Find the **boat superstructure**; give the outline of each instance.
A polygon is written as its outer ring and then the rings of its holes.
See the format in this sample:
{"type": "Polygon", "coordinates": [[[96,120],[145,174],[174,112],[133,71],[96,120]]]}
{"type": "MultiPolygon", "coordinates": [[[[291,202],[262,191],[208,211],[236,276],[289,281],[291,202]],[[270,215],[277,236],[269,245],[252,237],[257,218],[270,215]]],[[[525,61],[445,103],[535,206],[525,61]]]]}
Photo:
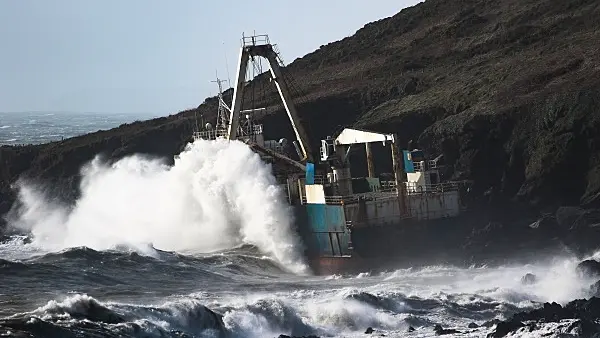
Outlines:
{"type": "Polygon", "coordinates": [[[243,140],[264,156],[281,160],[294,165],[298,171],[285,177],[281,183],[285,187],[290,204],[294,207],[298,231],[306,247],[306,255],[314,272],[321,274],[346,272],[354,268],[361,269],[370,264],[376,264],[378,259],[383,256],[389,258],[401,252],[398,248],[402,242],[406,229],[418,227],[425,223],[457,217],[462,212],[460,188],[461,182],[448,182],[441,179],[439,158],[428,159],[421,149],[399,150],[397,135],[347,127],[334,137],[328,137],[321,141],[317,162],[312,152],[309,141],[282,75],[282,66],[279,56],[266,36],[243,37],[231,108],[223,100],[219,93],[219,112],[215,129],[207,123],[206,130],[195,133],[194,138],[214,139],[218,137],[243,140]],[[284,140],[267,142],[262,135],[262,125],[255,123],[252,117],[255,110],[241,110],[247,64],[258,57],[268,60],[270,79],[277,90],[295,134],[296,160],[284,150],[284,140]],[[392,173],[376,175],[372,149],[374,144],[380,144],[388,149],[392,164],[392,173]],[[356,148],[363,148],[366,158],[368,173],[366,177],[354,177],[351,170],[350,154],[356,148]]]}
{"type": "Polygon", "coordinates": [[[268,35],[256,35],[258,36],[243,37],[237,69],[232,102],[233,106],[229,107],[223,98],[223,81],[217,78],[216,82],[219,88],[218,99],[218,109],[216,125],[206,123],[203,130],[194,131],[194,139],[203,139],[212,140],[218,138],[223,138],[231,140],[239,140],[248,144],[260,153],[263,159],[271,161],[275,158],[286,162],[304,170],[303,161],[312,161],[312,151],[305,131],[299,119],[289,91],[283,77],[281,69],[283,63],[274,45],[271,44],[268,35]],[[271,82],[275,84],[284,107],[291,122],[295,134],[298,140],[293,142],[294,149],[300,160],[291,160],[287,139],[269,140],[265,139],[263,132],[263,125],[257,122],[256,114],[264,113],[266,108],[262,107],[258,108],[242,109],[242,104],[245,87],[248,83],[246,79],[248,69],[250,64],[255,69],[262,71],[262,67],[257,61],[260,57],[268,62],[271,82]]]}
{"type": "Polygon", "coordinates": [[[439,158],[430,160],[425,157],[423,151],[418,149],[398,151],[396,135],[346,128],[335,139],[329,138],[321,141],[320,156],[321,163],[326,163],[327,171],[319,175],[311,164],[307,165],[306,175],[294,181],[288,181],[288,188],[291,204],[297,206],[305,216],[302,220],[306,229],[304,235],[308,256],[314,270],[319,273],[340,273],[374,267],[381,258],[391,259],[401,251],[408,229],[421,226],[427,222],[434,222],[459,216],[463,208],[461,204],[461,182],[440,181],[439,158]],[[370,147],[378,142],[384,144],[389,150],[393,165],[393,175],[376,177],[370,147]],[[367,159],[368,177],[357,177],[352,174],[348,157],[351,147],[364,147],[367,159]]]}

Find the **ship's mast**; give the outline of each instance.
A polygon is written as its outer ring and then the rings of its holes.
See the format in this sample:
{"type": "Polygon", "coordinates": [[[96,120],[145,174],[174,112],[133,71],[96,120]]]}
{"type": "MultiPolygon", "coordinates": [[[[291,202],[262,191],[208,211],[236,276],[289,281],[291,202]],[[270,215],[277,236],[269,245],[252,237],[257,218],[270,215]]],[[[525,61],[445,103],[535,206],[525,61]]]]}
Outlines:
{"type": "Polygon", "coordinates": [[[228,82],[225,80],[220,80],[217,76],[215,81],[210,81],[218,84],[219,91],[218,96],[219,103],[217,115],[217,123],[216,127],[218,134],[223,134],[227,131],[228,125],[228,116],[230,112],[230,109],[224,101],[223,98],[223,92],[222,83],[228,82]]]}
{"type": "Polygon", "coordinates": [[[241,108],[247,68],[250,61],[257,57],[263,57],[269,62],[271,78],[275,84],[291,123],[300,147],[301,153],[301,161],[313,162],[313,156],[307,135],[301,123],[287,87],[283,78],[279,62],[280,58],[271,44],[267,35],[261,35],[259,36],[243,37],[236,77],[234,89],[233,99],[227,134],[227,138],[232,140],[237,138],[238,128],[241,112],[241,108]]]}

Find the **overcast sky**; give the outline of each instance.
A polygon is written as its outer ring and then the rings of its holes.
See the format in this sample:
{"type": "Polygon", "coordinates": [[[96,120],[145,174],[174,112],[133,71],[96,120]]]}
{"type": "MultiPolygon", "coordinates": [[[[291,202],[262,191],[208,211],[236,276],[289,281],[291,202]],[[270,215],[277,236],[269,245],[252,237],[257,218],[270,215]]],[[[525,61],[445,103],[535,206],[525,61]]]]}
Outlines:
{"type": "Polygon", "coordinates": [[[287,63],[328,43],[349,36],[369,22],[394,15],[402,9],[420,2],[415,0],[315,0],[293,1],[284,0],[224,1],[191,0],[0,0],[0,112],[29,111],[120,112],[167,114],[199,105],[207,96],[216,94],[215,85],[211,83],[217,70],[222,78],[227,78],[226,55],[233,82],[242,33],[269,34],[272,42],[279,45],[283,58],[287,63]]]}

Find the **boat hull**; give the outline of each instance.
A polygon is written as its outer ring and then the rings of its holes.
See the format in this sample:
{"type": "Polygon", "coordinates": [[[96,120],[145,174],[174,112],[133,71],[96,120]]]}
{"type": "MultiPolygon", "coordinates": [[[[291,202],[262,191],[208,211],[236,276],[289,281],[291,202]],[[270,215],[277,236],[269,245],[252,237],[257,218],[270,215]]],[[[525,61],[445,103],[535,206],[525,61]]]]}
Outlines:
{"type": "Polygon", "coordinates": [[[313,273],[317,275],[340,275],[356,273],[360,273],[365,268],[369,266],[360,260],[361,259],[354,256],[334,257],[332,256],[328,257],[322,256],[324,257],[314,257],[309,260],[309,265],[313,273]]]}
{"type": "Polygon", "coordinates": [[[349,242],[349,250],[343,254],[332,255],[337,251],[324,252],[322,241],[315,240],[316,235],[322,235],[314,232],[309,223],[305,223],[298,228],[305,247],[305,255],[313,273],[318,275],[374,273],[411,267],[417,265],[458,264],[465,261],[462,247],[457,243],[462,243],[469,234],[471,228],[465,216],[461,215],[453,218],[421,221],[413,220],[403,220],[395,224],[383,226],[348,229],[349,242]]]}

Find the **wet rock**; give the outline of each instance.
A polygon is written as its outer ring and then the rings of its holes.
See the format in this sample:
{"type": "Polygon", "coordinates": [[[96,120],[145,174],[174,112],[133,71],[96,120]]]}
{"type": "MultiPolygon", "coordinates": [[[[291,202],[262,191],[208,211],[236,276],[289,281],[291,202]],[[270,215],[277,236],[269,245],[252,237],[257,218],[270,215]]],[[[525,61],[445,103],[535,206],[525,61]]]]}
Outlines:
{"type": "Polygon", "coordinates": [[[371,327],[368,327],[365,332],[365,334],[372,334],[374,331],[375,330],[371,327]]]}
{"type": "Polygon", "coordinates": [[[528,324],[527,325],[529,332],[532,332],[538,329],[537,323],[533,322],[528,324]]]}
{"type": "Polygon", "coordinates": [[[556,219],[558,223],[561,227],[570,229],[572,230],[577,229],[581,229],[596,225],[600,222],[600,210],[591,208],[585,209],[578,207],[559,207],[556,212],[556,219]]]}
{"type": "Polygon", "coordinates": [[[506,336],[508,333],[513,332],[526,325],[523,324],[523,323],[517,320],[511,320],[507,321],[501,322],[497,324],[495,330],[491,333],[486,336],[489,338],[497,338],[506,336]]]}
{"type": "Polygon", "coordinates": [[[545,234],[547,236],[559,236],[562,234],[562,230],[559,225],[555,218],[548,215],[543,215],[533,223],[529,224],[529,228],[534,230],[539,233],[545,234]]]}
{"type": "Polygon", "coordinates": [[[559,322],[566,319],[574,319],[578,320],[568,328],[568,331],[576,331],[581,336],[589,336],[600,331],[600,325],[595,323],[600,317],[600,298],[593,297],[588,300],[584,299],[575,300],[569,303],[564,307],[556,303],[547,303],[541,308],[526,312],[521,312],[514,315],[508,320],[499,322],[493,332],[488,335],[489,338],[503,337],[509,333],[514,332],[523,327],[527,326],[530,332],[537,330],[539,323],[555,322],[559,322]],[[527,325],[523,323],[528,321],[527,325]]]}
{"type": "Polygon", "coordinates": [[[598,333],[600,329],[599,325],[589,320],[579,320],[574,322],[568,327],[567,332],[575,335],[581,337],[590,337],[598,333]]]}
{"type": "Polygon", "coordinates": [[[577,265],[576,269],[577,273],[584,276],[595,277],[600,277],[600,262],[593,260],[585,260],[583,261],[577,265]]]}
{"type": "Polygon", "coordinates": [[[537,278],[534,274],[530,273],[528,273],[521,278],[521,283],[524,285],[529,285],[534,284],[537,282],[537,278]]]}
{"type": "Polygon", "coordinates": [[[584,210],[578,207],[572,207],[567,206],[563,207],[559,207],[555,213],[555,217],[558,224],[562,227],[568,229],[572,227],[577,221],[579,219],[584,215],[584,210]]]}
{"type": "Polygon", "coordinates": [[[593,297],[588,300],[584,299],[575,300],[569,303],[565,306],[565,316],[564,318],[583,319],[595,321],[600,319],[600,298],[593,297]]]}
{"type": "Polygon", "coordinates": [[[502,321],[498,319],[494,319],[492,320],[491,320],[484,322],[481,326],[489,328],[494,326],[501,322],[502,321]]]}
{"type": "Polygon", "coordinates": [[[477,323],[472,322],[468,325],[468,328],[472,329],[480,327],[476,324],[477,323]]]}
{"type": "Polygon", "coordinates": [[[461,333],[460,331],[453,329],[444,329],[441,325],[437,324],[436,326],[435,324],[434,330],[437,336],[438,335],[443,335],[452,334],[461,333]]]}
{"type": "Polygon", "coordinates": [[[548,322],[557,321],[570,317],[570,314],[559,304],[554,302],[552,303],[545,303],[542,308],[536,309],[529,312],[523,312],[513,315],[512,319],[516,321],[520,321],[543,320],[548,322]]]}
{"type": "Polygon", "coordinates": [[[598,280],[598,281],[591,285],[590,286],[590,294],[595,297],[599,297],[600,295],[600,280],[598,280]]]}

